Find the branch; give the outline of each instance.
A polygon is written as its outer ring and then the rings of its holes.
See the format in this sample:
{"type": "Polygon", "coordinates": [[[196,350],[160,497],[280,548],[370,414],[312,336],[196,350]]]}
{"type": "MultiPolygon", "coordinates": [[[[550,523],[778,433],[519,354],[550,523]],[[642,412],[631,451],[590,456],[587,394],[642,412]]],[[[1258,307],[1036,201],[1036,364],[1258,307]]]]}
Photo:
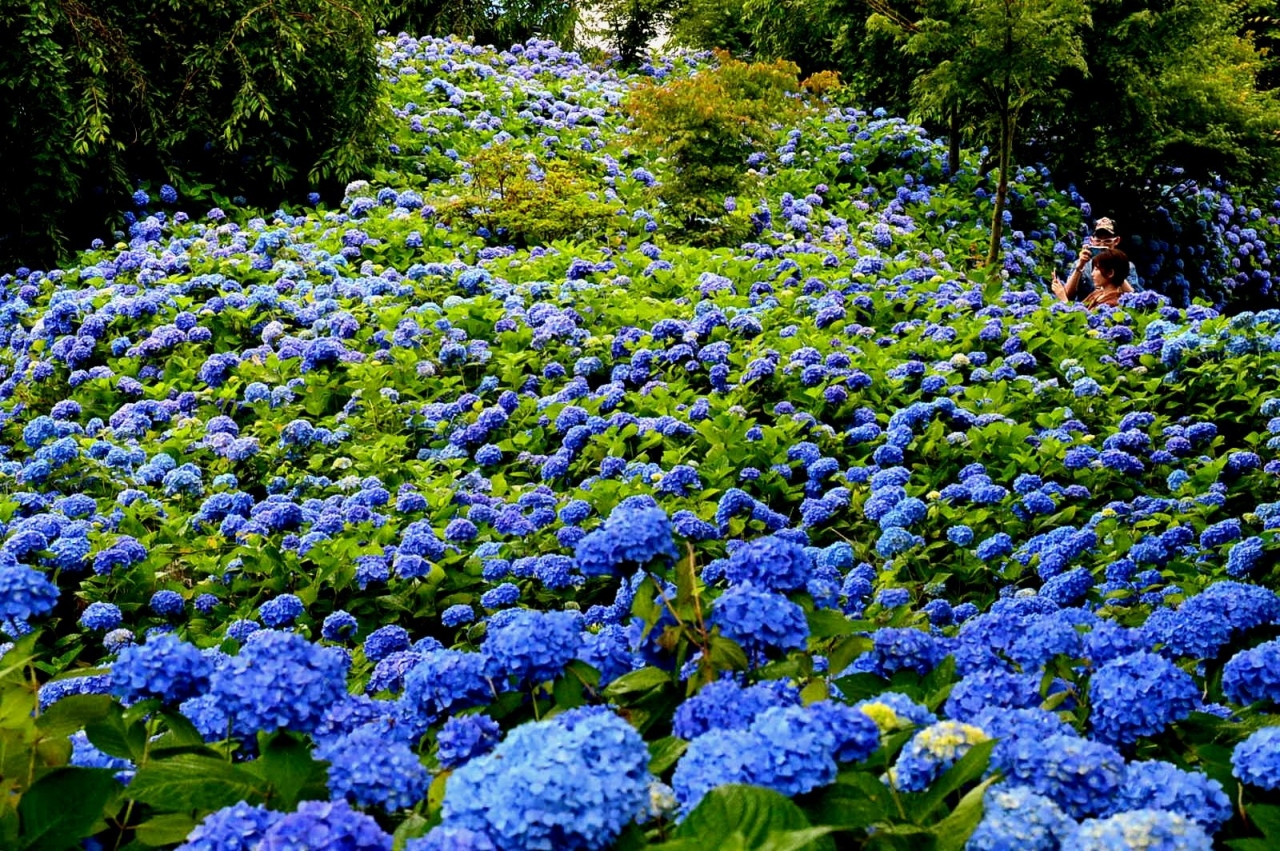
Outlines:
{"type": "Polygon", "coordinates": [[[892,6],[890,0],[862,0],[864,4],[874,12],[889,20],[892,24],[907,33],[915,34],[920,31],[918,24],[906,17],[892,6]]]}

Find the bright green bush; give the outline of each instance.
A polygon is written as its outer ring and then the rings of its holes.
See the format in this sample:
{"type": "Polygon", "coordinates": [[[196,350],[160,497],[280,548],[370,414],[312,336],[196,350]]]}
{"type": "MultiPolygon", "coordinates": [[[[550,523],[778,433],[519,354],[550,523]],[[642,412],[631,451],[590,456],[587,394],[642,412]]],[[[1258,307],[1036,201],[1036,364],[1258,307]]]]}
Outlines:
{"type": "Polygon", "coordinates": [[[797,113],[798,68],[791,62],[746,63],[721,54],[719,64],[696,75],[637,88],[628,100],[627,108],[645,142],[662,149],[673,168],[659,195],[688,231],[702,231],[725,216],[724,200],[746,189],[750,179],[741,165],[751,153],[774,135],[776,124],[797,113]]]}

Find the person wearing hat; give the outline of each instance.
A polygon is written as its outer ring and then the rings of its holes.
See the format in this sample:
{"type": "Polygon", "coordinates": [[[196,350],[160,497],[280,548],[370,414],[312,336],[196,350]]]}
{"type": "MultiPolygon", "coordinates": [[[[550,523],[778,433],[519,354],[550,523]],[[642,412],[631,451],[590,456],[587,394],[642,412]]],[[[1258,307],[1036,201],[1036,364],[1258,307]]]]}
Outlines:
{"type": "MultiPolygon", "coordinates": [[[[1112,218],[1104,217],[1096,221],[1092,238],[1082,248],[1072,271],[1065,283],[1060,280],[1055,271],[1051,288],[1055,296],[1064,301],[1087,299],[1094,291],[1093,256],[1108,250],[1117,250],[1121,239],[1115,232],[1115,226],[1112,218]]],[[[1120,286],[1121,294],[1143,290],[1134,265],[1130,262],[1128,274],[1120,286]]]]}

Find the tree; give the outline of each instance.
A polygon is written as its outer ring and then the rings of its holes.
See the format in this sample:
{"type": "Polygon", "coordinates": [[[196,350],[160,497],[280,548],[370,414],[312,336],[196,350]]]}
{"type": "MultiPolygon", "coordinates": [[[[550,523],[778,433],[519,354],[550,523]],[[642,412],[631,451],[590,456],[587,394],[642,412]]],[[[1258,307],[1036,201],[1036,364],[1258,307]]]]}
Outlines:
{"type": "Polygon", "coordinates": [[[579,17],[579,3],[574,0],[506,0],[502,3],[480,2],[476,0],[374,0],[377,7],[374,13],[375,26],[393,33],[406,32],[416,36],[455,36],[502,49],[536,36],[553,40],[566,47],[572,46],[575,27],[579,17]]]}
{"type": "Polygon", "coordinates": [[[584,0],[584,9],[595,24],[594,35],[603,36],[618,57],[624,67],[633,68],[639,65],[651,42],[669,24],[672,9],[669,0],[584,0]]]}
{"type": "Polygon", "coordinates": [[[0,72],[0,261],[4,265],[53,262],[59,253],[102,232],[108,218],[127,206],[136,181],[168,182],[180,186],[213,185],[226,195],[243,194],[267,204],[322,181],[344,182],[364,170],[379,146],[382,111],[369,0],[163,0],[142,4],[90,3],[85,0],[0,0],[0,72]]]}
{"type": "Polygon", "coordinates": [[[1258,75],[1266,69],[1266,61],[1248,35],[1240,5],[1222,0],[1182,0],[1174,5],[1124,0],[1095,5],[1092,29],[1084,34],[1084,52],[1088,59],[1088,73],[1065,76],[1063,103],[1036,115],[1031,155],[1051,166],[1058,181],[1075,183],[1096,209],[1116,216],[1130,232],[1141,229],[1159,204],[1172,169],[1202,180],[1217,176],[1243,184],[1262,184],[1280,177],[1280,101],[1276,93],[1258,88],[1258,75]]]}
{"type": "Polygon", "coordinates": [[[902,51],[931,65],[913,83],[912,92],[918,110],[933,118],[950,122],[966,112],[974,117],[982,134],[994,144],[999,175],[986,262],[990,267],[998,262],[1013,151],[1021,120],[1033,105],[1051,102],[1060,97],[1054,81],[1067,69],[1086,72],[1080,32],[1090,21],[1088,7],[1076,0],[923,0],[915,20],[893,11],[885,4],[869,21],[868,26],[887,28],[899,34],[902,51]]]}

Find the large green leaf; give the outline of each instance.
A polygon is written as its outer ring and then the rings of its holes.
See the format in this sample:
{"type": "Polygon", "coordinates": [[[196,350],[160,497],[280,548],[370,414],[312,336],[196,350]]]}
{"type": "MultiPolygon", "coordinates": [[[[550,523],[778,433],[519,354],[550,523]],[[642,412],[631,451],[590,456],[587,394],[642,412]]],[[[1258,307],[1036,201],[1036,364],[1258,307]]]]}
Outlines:
{"type": "Polygon", "coordinates": [[[112,703],[112,698],[108,695],[97,695],[85,694],[68,696],[59,700],[37,718],[36,725],[42,735],[49,737],[65,737],[84,729],[87,725],[99,722],[106,718],[112,703]]]}
{"type": "Polygon", "coordinates": [[[325,763],[313,759],[309,747],[288,731],[259,736],[260,757],[245,767],[270,784],[269,796],[272,805],[281,810],[293,810],[300,799],[327,797],[325,763]]]}
{"type": "Polygon", "coordinates": [[[182,812],[192,810],[215,810],[245,800],[257,803],[265,800],[268,782],[248,770],[212,757],[196,754],[179,754],[170,758],[154,760],[139,770],[129,786],[128,793],[130,798],[166,812],[182,812]]]}
{"type": "Polygon", "coordinates": [[[59,851],[79,845],[80,840],[91,835],[93,827],[101,820],[108,805],[122,788],[114,778],[113,770],[67,767],[55,770],[41,778],[23,795],[18,807],[21,830],[19,847],[25,851],[59,851]]]}
{"type": "Polygon", "coordinates": [[[947,796],[957,791],[965,785],[981,777],[986,770],[996,743],[994,739],[974,745],[923,793],[913,799],[910,815],[917,824],[925,824],[927,819],[943,804],[947,796]]]}
{"type": "MultiPolygon", "coordinates": [[[[700,848],[709,850],[735,846],[734,834],[741,835],[743,848],[752,851],[766,848],[772,837],[810,828],[811,824],[801,809],[788,798],[773,790],[747,785],[725,785],[711,790],[677,828],[675,838],[679,840],[694,840],[700,848]]],[[[808,837],[800,848],[816,848],[823,836],[808,837]]]]}

